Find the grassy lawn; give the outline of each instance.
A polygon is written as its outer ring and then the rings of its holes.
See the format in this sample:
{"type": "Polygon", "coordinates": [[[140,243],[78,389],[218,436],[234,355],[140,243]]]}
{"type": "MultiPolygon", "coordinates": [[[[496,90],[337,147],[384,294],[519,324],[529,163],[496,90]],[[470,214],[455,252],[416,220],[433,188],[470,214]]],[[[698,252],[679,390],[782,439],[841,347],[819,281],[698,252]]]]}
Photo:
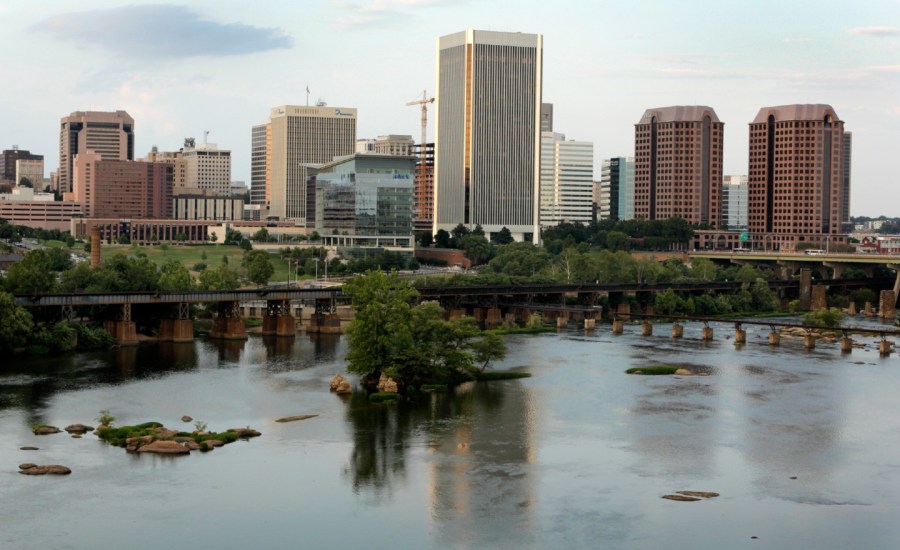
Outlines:
{"type": "MultiPolygon", "coordinates": [[[[244,252],[239,246],[211,244],[205,245],[178,245],[174,244],[132,247],[131,245],[110,245],[104,244],[101,249],[101,256],[108,259],[117,253],[133,255],[139,252],[145,253],[149,259],[159,266],[169,260],[174,260],[181,263],[190,270],[198,263],[206,263],[209,268],[214,268],[221,264],[224,256],[228,258],[228,265],[235,269],[240,268],[244,252]],[[206,259],[201,258],[205,252],[206,259]]],[[[288,262],[273,254],[272,263],[275,270],[270,282],[288,281],[288,262]]]]}

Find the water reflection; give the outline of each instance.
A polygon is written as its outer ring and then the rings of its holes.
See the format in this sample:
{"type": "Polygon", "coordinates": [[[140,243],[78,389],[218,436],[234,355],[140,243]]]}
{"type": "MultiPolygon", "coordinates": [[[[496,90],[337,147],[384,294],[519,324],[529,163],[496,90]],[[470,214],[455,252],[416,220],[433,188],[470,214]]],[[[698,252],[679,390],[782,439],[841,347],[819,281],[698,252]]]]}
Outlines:
{"type": "MultiPolygon", "coordinates": [[[[490,545],[497,531],[488,527],[499,519],[515,525],[530,523],[536,498],[532,468],[535,458],[532,396],[518,381],[475,384],[465,384],[446,394],[432,394],[415,403],[402,403],[392,406],[370,404],[362,392],[354,393],[347,410],[347,419],[353,428],[353,448],[345,475],[356,493],[368,494],[378,501],[389,498],[406,482],[408,457],[415,449],[424,448],[425,455],[416,459],[426,461],[431,519],[440,536],[440,545],[490,545]]],[[[505,527],[503,537],[506,544],[517,537],[505,527]]]]}

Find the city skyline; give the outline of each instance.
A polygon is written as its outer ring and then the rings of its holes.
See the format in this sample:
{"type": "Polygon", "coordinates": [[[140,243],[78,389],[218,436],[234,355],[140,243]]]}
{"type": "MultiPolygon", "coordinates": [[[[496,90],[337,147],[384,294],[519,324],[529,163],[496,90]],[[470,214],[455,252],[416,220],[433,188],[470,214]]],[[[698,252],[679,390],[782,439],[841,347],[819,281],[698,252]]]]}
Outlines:
{"type": "MultiPolygon", "coordinates": [[[[176,150],[185,138],[211,130],[210,140],[233,152],[233,179],[250,183],[251,128],[272,105],[301,104],[322,99],[330,105],[358,108],[358,138],[398,133],[419,136],[420,109],[404,105],[425,91],[434,96],[436,39],[464,28],[542,34],[544,38],[544,101],[554,104],[554,130],[594,143],[595,173],[603,158],[633,155],[634,124],[645,110],[671,105],[710,105],[725,124],[724,174],[747,174],[749,124],[761,106],[800,103],[830,103],[853,134],[852,215],[900,215],[900,206],[887,201],[898,162],[893,152],[900,115],[897,87],[900,76],[900,1],[863,2],[850,11],[835,2],[735,2],[724,12],[715,4],[659,5],[650,2],[582,4],[564,1],[553,6],[505,1],[378,0],[370,2],[313,2],[296,5],[274,2],[250,6],[236,2],[198,3],[187,6],[97,1],[78,9],[62,2],[36,4],[15,0],[0,5],[0,48],[17,54],[3,56],[2,72],[17,76],[0,81],[0,148],[19,147],[45,156],[45,177],[58,166],[59,119],[74,111],[127,111],[135,120],[135,154],[142,157],[154,144],[161,150],[176,150]],[[157,33],[136,32],[152,26],[157,33]]],[[[433,109],[429,110],[428,137],[433,140],[433,109]]]]}

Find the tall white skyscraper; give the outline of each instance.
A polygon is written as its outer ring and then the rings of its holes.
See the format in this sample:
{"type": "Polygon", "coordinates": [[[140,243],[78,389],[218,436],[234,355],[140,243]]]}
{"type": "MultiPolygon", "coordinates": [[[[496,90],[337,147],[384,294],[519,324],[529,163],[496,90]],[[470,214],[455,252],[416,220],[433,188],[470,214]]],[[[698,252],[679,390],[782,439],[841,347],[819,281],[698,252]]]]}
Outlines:
{"type": "Polygon", "coordinates": [[[439,38],[437,44],[437,96],[434,219],[433,231],[451,230],[460,223],[470,227],[480,224],[489,235],[507,227],[517,240],[539,241],[540,143],[542,84],[542,35],[469,30],[439,38]]]}
{"type": "Polygon", "coordinates": [[[540,179],[540,227],[555,226],[562,222],[573,222],[590,223],[592,218],[593,186],[593,143],[582,141],[566,141],[564,134],[551,132],[542,132],[540,179]]]}

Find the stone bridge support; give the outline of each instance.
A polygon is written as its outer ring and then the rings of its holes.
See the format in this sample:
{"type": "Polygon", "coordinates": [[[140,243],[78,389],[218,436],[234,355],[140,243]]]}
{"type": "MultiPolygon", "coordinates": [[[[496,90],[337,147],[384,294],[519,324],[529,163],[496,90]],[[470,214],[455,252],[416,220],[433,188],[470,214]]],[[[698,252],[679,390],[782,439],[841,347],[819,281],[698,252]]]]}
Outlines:
{"type": "Polygon", "coordinates": [[[892,320],[896,318],[896,303],[897,303],[895,290],[883,290],[880,295],[879,308],[878,314],[880,319],[885,320],[892,320]]]}
{"type": "Polygon", "coordinates": [[[740,346],[746,344],[746,330],[742,328],[742,323],[735,323],[735,335],[734,346],[740,346]]]}
{"type": "Polygon", "coordinates": [[[116,319],[104,321],[104,329],[114,337],[120,346],[125,346],[136,345],[139,343],[137,338],[136,325],[131,316],[131,304],[127,303],[121,305],[116,319]]]}
{"type": "Polygon", "coordinates": [[[246,340],[248,336],[243,318],[240,311],[240,302],[236,301],[229,301],[225,302],[218,302],[218,311],[209,337],[230,340],[246,340]]]}
{"type": "Polygon", "coordinates": [[[290,300],[267,300],[267,306],[262,322],[262,334],[293,338],[296,334],[295,318],[291,313],[290,304],[290,300]]]}
{"type": "Polygon", "coordinates": [[[827,309],[826,287],[823,285],[816,285],[812,287],[810,309],[813,311],[821,311],[827,309]]]}
{"type": "Polygon", "coordinates": [[[314,313],[310,317],[310,321],[306,330],[311,333],[334,334],[340,334],[342,331],[340,319],[336,313],[336,308],[332,299],[317,299],[314,313]]]}
{"type": "Polygon", "coordinates": [[[810,310],[811,302],[811,292],[812,288],[811,279],[811,271],[805,268],[800,270],[800,280],[799,299],[800,303],[799,305],[801,310],[810,310]]]}
{"type": "Polygon", "coordinates": [[[193,322],[190,316],[190,312],[189,303],[183,303],[174,304],[170,311],[169,316],[160,319],[160,326],[158,336],[159,341],[186,342],[190,342],[194,340],[193,327],[193,322]]]}

